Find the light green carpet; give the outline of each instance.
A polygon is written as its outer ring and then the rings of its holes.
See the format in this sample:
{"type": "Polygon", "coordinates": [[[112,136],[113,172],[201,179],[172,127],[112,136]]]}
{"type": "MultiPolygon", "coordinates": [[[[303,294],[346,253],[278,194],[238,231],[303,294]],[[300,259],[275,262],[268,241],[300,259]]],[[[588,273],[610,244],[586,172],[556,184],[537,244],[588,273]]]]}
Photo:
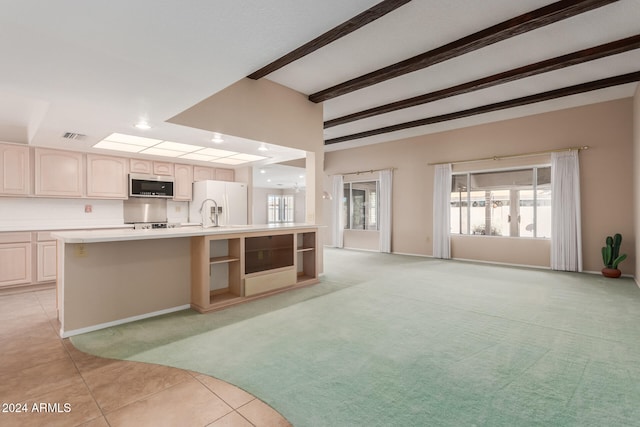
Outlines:
{"type": "Polygon", "coordinates": [[[296,426],[623,426],[640,424],[640,290],[631,279],[604,279],[599,276],[504,267],[394,255],[327,249],[325,253],[325,274],[321,284],[205,315],[186,311],[73,337],[72,342],[80,349],[100,356],[164,364],[206,373],[237,385],[274,407],[296,426]]]}

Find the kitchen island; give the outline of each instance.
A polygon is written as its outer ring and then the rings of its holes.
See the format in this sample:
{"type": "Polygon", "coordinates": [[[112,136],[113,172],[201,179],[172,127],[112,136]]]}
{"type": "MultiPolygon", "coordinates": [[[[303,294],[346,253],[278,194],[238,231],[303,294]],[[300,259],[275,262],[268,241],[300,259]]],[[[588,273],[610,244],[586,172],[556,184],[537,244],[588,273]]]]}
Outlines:
{"type": "Polygon", "coordinates": [[[57,240],[58,277],[57,282],[58,316],[60,323],[60,336],[66,337],[128,322],[190,308],[204,313],[318,282],[318,226],[306,224],[289,224],[285,225],[254,225],[205,228],[198,226],[144,230],[95,230],[52,233],[57,240]]]}

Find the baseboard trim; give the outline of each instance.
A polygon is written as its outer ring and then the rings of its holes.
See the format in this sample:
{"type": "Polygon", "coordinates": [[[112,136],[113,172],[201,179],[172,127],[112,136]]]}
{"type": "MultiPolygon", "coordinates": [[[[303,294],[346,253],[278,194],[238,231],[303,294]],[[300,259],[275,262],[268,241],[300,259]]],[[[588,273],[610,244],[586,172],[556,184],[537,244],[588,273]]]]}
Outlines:
{"type": "MultiPolygon", "coordinates": [[[[525,264],[508,263],[493,261],[459,258],[451,258],[451,260],[492,265],[495,265],[524,268],[529,268],[554,271],[550,266],[529,265],[525,264]]],[[[410,253],[398,252],[392,252],[392,254],[399,255],[417,257],[437,259],[431,255],[410,253]]],[[[634,275],[630,274],[622,274],[621,277],[634,279],[636,284],[640,289],[640,283],[634,275]]],[[[340,249],[346,249],[354,251],[373,252],[378,252],[378,251],[356,248],[348,248],[337,248],[340,249]]],[[[599,275],[602,275],[601,271],[587,271],[585,270],[580,273],[599,275]]],[[[326,246],[329,247],[336,248],[332,246],[326,246]]]]}
{"type": "Polygon", "coordinates": [[[135,321],[179,311],[190,309],[190,304],[174,307],[140,315],[126,318],[78,329],[67,331],[60,329],[60,336],[63,338],[67,338],[72,336],[90,332],[135,321]]]}
{"type": "Polygon", "coordinates": [[[49,282],[33,284],[19,285],[8,286],[0,289],[0,296],[17,294],[31,292],[35,292],[44,290],[55,289],[56,285],[55,281],[53,282],[49,282]]]}
{"type": "Polygon", "coordinates": [[[495,261],[477,260],[473,259],[455,258],[451,258],[454,260],[460,261],[477,263],[495,265],[512,267],[525,268],[529,268],[545,270],[551,270],[551,267],[547,266],[532,265],[512,263],[500,262],[495,261]]]}
{"type": "MultiPolygon", "coordinates": [[[[451,260],[466,262],[477,263],[492,265],[496,265],[513,267],[530,268],[549,270],[552,268],[545,266],[529,265],[523,264],[507,263],[492,261],[471,259],[459,258],[451,258],[451,260]]],[[[409,253],[393,252],[394,254],[419,257],[437,259],[432,256],[433,255],[415,254],[409,253]]]]}
{"type": "Polygon", "coordinates": [[[410,253],[396,252],[392,252],[392,254],[408,256],[420,257],[425,258],[433,258],[433,256],[431,255],[420,254],[410,253]]]}

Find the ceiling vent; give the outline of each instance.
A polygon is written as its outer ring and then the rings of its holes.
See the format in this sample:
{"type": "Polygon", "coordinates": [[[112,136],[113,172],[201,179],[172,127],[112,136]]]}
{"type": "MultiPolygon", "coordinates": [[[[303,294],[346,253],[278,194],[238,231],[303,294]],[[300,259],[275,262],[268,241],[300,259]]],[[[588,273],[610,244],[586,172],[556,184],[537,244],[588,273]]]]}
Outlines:
{"type": "Polygon", "coordinates": [[[79,140],[83,139],[86,135],[78,133],[70,132],[65,132],[62,137],[65,139],[75,140],[79,140]]]}

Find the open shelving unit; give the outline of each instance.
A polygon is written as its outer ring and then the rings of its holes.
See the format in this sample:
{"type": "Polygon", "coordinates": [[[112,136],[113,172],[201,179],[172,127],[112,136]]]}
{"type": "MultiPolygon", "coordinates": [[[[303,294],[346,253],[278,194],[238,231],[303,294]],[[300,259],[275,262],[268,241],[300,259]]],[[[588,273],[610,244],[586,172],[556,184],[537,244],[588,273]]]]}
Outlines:
{"type": "Polygon", "coordinates": [[[198,311],[205,312],[220,306],[225,306],[242,298],[241,263],[241,238],[219,239],[214,239],[207,237],[193,237],[192,242],[192,271],[191,306],[198,311]]]}
{"type": "Polygon", "coordinates": [[[296,269],[297,275],[296,284],[302,284],[314,281],[317,281],[317,262],[316,251],[317,241],[315,232],[302,232],[296,234],[296,269]]]}
{"type": "Polygon", "coordinates": [[[237,233],[230,236],[220,235],[212,235],[191,237],[191,264],[192,268],[191,301],[192,308],[200,312],[207,312],[297,287],[318,283],[317,250],[317,237],[316,228],[237,233]]]}

